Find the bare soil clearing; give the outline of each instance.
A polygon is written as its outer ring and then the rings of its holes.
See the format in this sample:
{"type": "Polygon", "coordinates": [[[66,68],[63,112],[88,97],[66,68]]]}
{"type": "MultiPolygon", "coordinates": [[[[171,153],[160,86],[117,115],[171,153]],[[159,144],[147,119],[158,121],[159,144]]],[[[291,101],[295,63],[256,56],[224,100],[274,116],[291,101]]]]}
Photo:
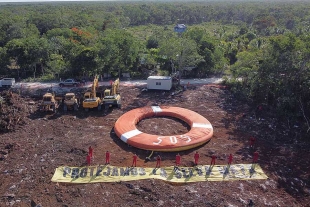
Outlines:
{"type": "MultiPolygon", "coordinates": [[[[258,117],[254,110],[242,103],[237,101],[229,91],[223,88],[212,86],[202,85],[189,87],[187,91],[179,91],[161,92],[155,91],[143,91],[138,87],[121,87],[122,103],[122,109],[112,109],[107,112],[93,110],[86,112],[81,109],[77,112],[65,112],[61,110],[55,114],[42,113],[37,110],[39,104],[38,100],[19,96],[13,93],[2,92],[1,97],[3,97],[0,114],[0,206],[34,206],[38,204],[45,206],[245,206],[251,198],[256,206],[310,206],[310,171],[309,167],[310,143],[299,139],[299,133],[298,128],[288,128],[287,123],[278,122],[267,108],[258,117]],[[103,164],[106,150],[111,151],[111,164],[117,166],[131,166],[133,152],[138,155],[138,166],[153,167],[157,162],[153,159],[147,163],[143,160],[151,153],[127,145],[118,138],[113,131],[114,122],[124,113],[135,108],[154,104],[183,107],[194,111],[206,117],[214,127],[214,135],[210,142],[198,148],[181,152],[183,166],[192,166],[195,151],[199,151],[201,157],[199,162],[203,164],[210,164],[212,154],[217,155],[216,164],[226,164],[228,156],[231,152],[234,156],[233,163],[251,163],[254,150],[249,148],[249,137],[256,137],[255,149],[259,152],[259,162],[265,173],[269,176],[268,180],[221,182],[201,182],[186,184],[177,184],[156,180],[144,180],[128,182],[85,184],[72,184],[54,183],[50,181],[55,169],[60,165],[80,166],[85,164],[88,147],[93,145],[95,158],[93,164],[103,164]]],[[[152,134],[167,135],[184,133],[189,130],[189,125],[177,119],[165,117],[143,119],[136,127],[141,131],[152,134]]],[[[176,153],[160,153],[162,160],[162,166],[173,166],[176,153]]]]}

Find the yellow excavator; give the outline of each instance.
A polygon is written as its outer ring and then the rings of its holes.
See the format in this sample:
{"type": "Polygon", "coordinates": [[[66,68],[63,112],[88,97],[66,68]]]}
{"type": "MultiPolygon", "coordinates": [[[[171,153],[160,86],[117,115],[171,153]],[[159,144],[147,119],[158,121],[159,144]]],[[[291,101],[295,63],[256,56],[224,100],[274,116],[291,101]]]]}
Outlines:
{"type": "Polygon", "coordinates": [[[111,89],[106,89],[104,92],[104,96],[102,100],[102,105],[104,105],[106,111],[107,110],[109,109],[109,107],[118,106],[116,107],[121,108],[121,97],[119,91],[119,86],[120,82],[118,77],[113,83],[112,82],[111,89]]]}
{"type": "Polygon", "coordinates": [[[98,76],[95,76],[91,89],[91,91],[88,91],[84,94],[83,107],[85,110],[86,111],[87,111],[92,108],[98,108],[96,109],[101,110],[101,98],[99,97],[97,97],[96,89],[98,88],[98,76]]]}

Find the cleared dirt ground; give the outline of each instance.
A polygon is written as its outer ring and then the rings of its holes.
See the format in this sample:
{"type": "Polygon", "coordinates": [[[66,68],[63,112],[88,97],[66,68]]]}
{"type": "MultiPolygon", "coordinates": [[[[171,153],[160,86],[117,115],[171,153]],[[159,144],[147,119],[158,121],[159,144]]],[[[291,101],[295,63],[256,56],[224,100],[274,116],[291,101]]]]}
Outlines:
{"type": "MultiPolygon", "coordinates": [[[[64,113],[61,109],[55,114],[44,113],[37,111],[39,100],[27,97],[21,97],[14,93],[2,92],[0,127],[1,131],[0,146],[0,206],[35,206],[39,204],[45,207],[50,206],[182,206],[246,206],[251,198],[256,206],[310,206],[309,167],[310,146],[308,142],[300,139],[298,124],[277,121],[267,107],[259,114],[255,113],[255,109],[239,102],[230,94],[229,90],[218,86],[201,85],[189,87],[187,91],[173,92],[142,91],[140,87],[121,87],[122,103],[122,109],[111,109],[106,114],[102,111],[92,111],[86,112],[81,109],[77,112],[64,113]],[[153,158],[149,163],[144,161],[150,152],[134,148],[122,142],[113,131],[114,122],[124,113],[135,108],[154,104],[183,107],[195,111],[204,116],[211,122],[214,128],[214,135],[210,142],[198,148],[181,152],[183,166],[193,166],[193,158],[195,151],[200,151],[200,164],[210,164],[212,154],[217,154],[216,164],[226,164],[228,156],[231,152],[234,156],[233,163],[251,163],[254,150],[249,148],[249,137],[256,137],[255,149],[259,152],[259,163],[269,178],[265,180],[210,182],[201,182],[185,184],[170,183],[159,180],[145,180],[126,182],[86,184],[74,184],[52,183],[51,179],[56,168],[63,165],[74,166],[84,166],[89,145],[94,147],[94,164],[104,164],[106,149],[111,151],[111,164],[115,166],[131,166],[133,153],[138,154],[138,166],[154,167],[156,162],[153,158]]],[[[184,133],[190,129],[184,122],[172,118],[164,117],[143,120],[137,125],[138,129],[144,132],[163,135],[168,135],[184,133]]],[[[170,153],[160,153],[162,160],[162,166],[173,166],[176,153],[170,153]]]]}

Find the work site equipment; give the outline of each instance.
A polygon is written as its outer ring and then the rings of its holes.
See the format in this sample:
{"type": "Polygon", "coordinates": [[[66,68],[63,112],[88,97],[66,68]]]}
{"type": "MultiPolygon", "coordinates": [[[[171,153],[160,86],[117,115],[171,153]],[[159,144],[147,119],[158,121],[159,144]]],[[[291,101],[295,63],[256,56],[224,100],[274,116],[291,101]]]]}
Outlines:
{"type": "Polygon", "coordinates": [[[65,96],[63,104],[63,109],[64,111],[71,110],[78,111],[79,104],[75,94],[73,93],[66,93],[65,96]]]}
{"type": "Polygon", "coordinates": [[[88,111],[91,108],[98,108],[98,110],[101,110],[101,98],[99,97],[97,97],[96,89],[98,88],[98,76],[95,76],[91,89],[91,91],[89,91],[84,94],[83,107],[86,110],[84,111],[88,111]]]}
{"type": "Polygon", "coordinates": [[[62,97],[57,97],[56,98],[55,93],[48,92],[43,95],[43,99],[40,105],[40,111],[53,111],[51,112],[55,113],[59,106],[59,103],[62,99],[62,97]]]}
{"type": "Polygon", "coordinates": [[[104,105],[106,111],[109,107],[118,106],[116,107],[121,108],[121,97],[119,93],[119,86],[120,82],[118,77],[111,85],[111,89],[106,89],[104,92],[104,96],[102,100],[102,105],[104,105]]]}

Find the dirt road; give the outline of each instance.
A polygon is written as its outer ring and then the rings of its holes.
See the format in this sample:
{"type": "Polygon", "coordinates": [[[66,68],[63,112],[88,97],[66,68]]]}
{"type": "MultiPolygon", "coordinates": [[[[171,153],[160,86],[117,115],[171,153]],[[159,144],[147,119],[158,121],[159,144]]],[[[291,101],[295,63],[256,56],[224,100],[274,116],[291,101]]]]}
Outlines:
{"type": "MultiPolygon", "coordinates": [[[[58,82],[43,83],[39,82],[18,82],[20,83],[16,83],[15,88],[23,88],[21,87],[28,88],[49,88],[47,87],[59,88],[58,82]]],[[[220,78],[206,78],[204,79],[181,79],[180,83],[183,85],[188,84],[188,83],[197,85],[198,84],[209,84],[211,83],[218,84],[224,79],[220,78]]],[[[143,86],[147,84],[147,80],[132,80],[130,81],[120,81],[120,85],[123,86],[143,86]]],[[[109,86],[110,84],[110,80],[104,80],[106,81],[101,81],[99,82],[99,86],[109,86]]],[[[84,87],[90,87],[92,83],[93,82],[87,82],[84,87]]]]}

